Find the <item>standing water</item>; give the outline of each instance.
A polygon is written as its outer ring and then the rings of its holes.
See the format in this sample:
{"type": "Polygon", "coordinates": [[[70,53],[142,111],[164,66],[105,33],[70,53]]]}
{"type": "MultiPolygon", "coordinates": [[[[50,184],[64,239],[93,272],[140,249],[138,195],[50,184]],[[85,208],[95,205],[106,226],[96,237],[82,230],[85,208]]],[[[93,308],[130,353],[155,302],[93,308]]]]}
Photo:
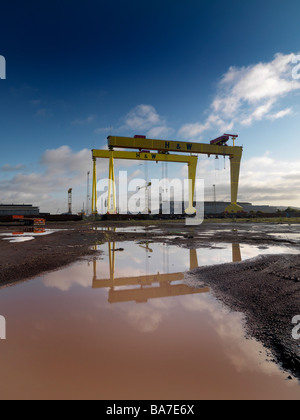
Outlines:
{"type": "MultiPolygon", "coordinates": [[[[160,243],[119,242],[102,245],[96,248],[103,253],[91,261],[81,261],[61,270],[50,273],[30,281],[0,289],[0,312],[6,319],[6,340],[0,340],[0,370],[1,374],[0,399],[196,399],[300,399],[300,388],[297,382],[285,380],[288,375],[272,362],[272,358],[257,341],[245,338],[244,320],[242,314],[230,311],[215,299],[209,288],[191,289],[185,279],[185,272],[198,266],[216,264],[250,258],[262,253],[277,253],[288,252],[285,248],[273,247],[262,250],[254,246],[233,244],[220,244],[216,247],[190,250],[160,243]]],[[[290,248],[289,253],[298,251],[290,248]]]]}

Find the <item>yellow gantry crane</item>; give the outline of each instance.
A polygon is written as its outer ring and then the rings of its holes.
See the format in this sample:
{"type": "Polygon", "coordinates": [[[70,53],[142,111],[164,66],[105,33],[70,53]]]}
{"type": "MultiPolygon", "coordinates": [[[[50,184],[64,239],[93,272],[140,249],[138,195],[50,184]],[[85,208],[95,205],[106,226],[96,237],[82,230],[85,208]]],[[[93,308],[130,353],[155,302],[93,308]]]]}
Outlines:
{"type": "Polygon", "coordinates": [[[135,138],[110,136],[108,138],[108,144],[109,150],[92,150],[93,162],[93,183],[92,206],[93,214],[97,214],[97,185],[96,162],[97,158],[105,158],[110,160],[109,171],[109,180],[108,205],[109,213],[116,213],[116,199],[114,165],[114,159],[122,159],[139,160],[159,162],[180,162],[188,164],[190,185],[189,198],[189,206],[185,213],[190,214],[194,214],[196,210],[193,205],[195,189],[196,173],[198,158],[197,154],[204,154],[210,157],[211,155],[220,156],[229,156],[231,169],[231,203],[225,210],[230,213],[236,213],[242,211],[242,207],[237,204],[240,169],[243,148],[239,146],[235,146],[235,142],[237,135],[224,134],[224,135],[210,142],[211,144],[176,141],[147,139],[143,136],[135,136],[135,138]],[[129,151],[115,151],[116,148],[129,149],[135,149],[135,152],[129,151]],[[234,146],[228,146],[227,143],[232,137],[234,146]],[[183,153],[181,154],[171,154],[170,152],[183,153]]]}
{"type": "Polygon", "coordinates": [[[182,155],[140,152],[117,151],[97,150],[93,150],[93,182],[92,199],[93,213],[97,215],[97,184],[96,163],[96,159],[101,158],[105,158],[110,160],[109,167],[109,178],[108,201],[108,212],[111,214],[115,214],[117,209],[116,204],[115,178],[114,171],[114,160],[116,159],[137,160],[159,162],[169,162],[188,163],[189,179],[192,180],[189,193],[189,208],[185,211],[189,214],[194,214],[195,210],[193,206],[193,200],[195,189],[196,173],[198,157],[196,156],[186,156],[182,155]]]}

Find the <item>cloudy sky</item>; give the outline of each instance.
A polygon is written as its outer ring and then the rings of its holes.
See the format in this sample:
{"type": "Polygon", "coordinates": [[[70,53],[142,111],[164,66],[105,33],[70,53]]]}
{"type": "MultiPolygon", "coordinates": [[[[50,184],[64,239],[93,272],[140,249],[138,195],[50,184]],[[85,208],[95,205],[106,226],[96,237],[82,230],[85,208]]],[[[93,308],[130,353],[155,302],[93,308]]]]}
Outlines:
{"type": "MultiPolygon", "coordinates": [[[[300,4],[298,0],[255,0],[251,1],[227,0],[126,0],[15,0],[1,5],[0,53],[6,60],[6,79],[0,79],[0,104],[1,108],[0,203],[30,203],[40,206],[42,211],[67,212],[67,189],[73,187],[74,211],[79,211],[86,200],[87,172],[92,169],[91,148],[106,148],[108,134],[127,136],[142,134],[152,138],[207,142],[227,131],[239,133],[238,144],[244,146],[239,199],[259,204],[300,206],[300,189],[298,179],[300,175],[299,119],[300,115],[300,59],[299,26],[300,4]]],[[[218,200],[229,199],[229,162],[200,156],[198,176],[205,179],[206,199],[213,199],[212,184],[216,184],[218,200]]],[[[162,166],[120,162],[117,167],[142,178],[162,175],[162,166]]],[[[184,176],[187,170],[176,163],[168,168],[168,177],[184,176]]],[[[98,162],[98,178],[107,178],[107,162],[98,162]]]]}

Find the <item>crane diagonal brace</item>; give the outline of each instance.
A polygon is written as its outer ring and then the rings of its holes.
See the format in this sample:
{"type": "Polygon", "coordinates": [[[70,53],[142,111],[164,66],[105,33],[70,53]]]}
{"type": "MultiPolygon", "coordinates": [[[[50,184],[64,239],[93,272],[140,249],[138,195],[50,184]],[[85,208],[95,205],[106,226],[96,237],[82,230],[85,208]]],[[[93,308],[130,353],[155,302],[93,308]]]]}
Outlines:
{"type": "MultiPolygon", "coordinates": [[[[197,156],[191,156],[170,154],[138,152],[118,151],[112,151],[92,149],[92,155],[94,164],[93,177],[93,182],[92,209],[94,214],[97,214],[97,187],[96,160],[99,158],[110,159],[109,183],[114,185],[114,174],[113,163],[114,159],[137,160],[159,162],[166,162],[187,163],[188,167],[190,184],[189,193],[189,206],[185,213],[194,214],[196,211],[193,205],[195,190],[196,173],[198,158],[197,156]]],[[[113,190],[114,202],[112,212],[116,212],[116,203],[114,186],[112,186],[113,190]]],[[[111,190],[109,186],[109,195],[111,190]]],[[[110,206],[108,206],[109,210],[110,206]]]]}
{"type": "Polygon", "coordinates": [[[228,156],[230,157],[231,175],[231,205],[225,210],[231,213],[236,213],[243,210],[241,206],[237,205],[240,169],[240,165],[243,151],[243,148],[238,146],[231,146],[199,143],[176,141],[147,139],[139,137],[135,138],[110,136],[108,138],[108,145],[110,150],[117,148],[123,148],[143,150],[143,149],[167,152],[194,153],[199,154],[228,156]]]}

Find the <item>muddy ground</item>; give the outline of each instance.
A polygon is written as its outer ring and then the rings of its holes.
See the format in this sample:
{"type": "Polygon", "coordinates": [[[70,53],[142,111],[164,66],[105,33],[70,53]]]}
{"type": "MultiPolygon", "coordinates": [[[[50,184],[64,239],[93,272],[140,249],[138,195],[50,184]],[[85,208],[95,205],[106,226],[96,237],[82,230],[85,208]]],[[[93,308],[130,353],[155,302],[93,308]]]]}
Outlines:
{"type": "MultiPolygon", "coordinates": [[[[46,228],[57,230],[54,234],[38,237],[34,240],[20,243],[10,243],[6,240],[0,240],[0,287],[38,276],[42,273],[60,268],[81,258],[93,256],[95,252],[93,245],[110,241],[118,242],[135,240],[142,241],[167,242],[188,248],[195,248],[216,246],[221,243],[234,243],[253,244],[259,247],[265,247],[271,245],[280,245],[298,247],[300,252],[300,225],[279,224],[227,223],[223,224],[207,223],[200,226],[187,226],[182,222],[170,222],[138,223],[134,226],[128,222],[116,223],[101,222],[94,224],[87,222],[59,223],[49,223],[46,228]]],[[[265,256],[242,262],[209,267],[202,267],[189,274],[189,280],[195,287],[209,286],[217,297],[232,309],[244,313],[246,317],[248,333],[263,343],[273,354],[276,361],[300,379],[300,340],[292,339],[292,320],[295,315],[300,315],[300,259],[298,255],[277,255],[275,256],[265,256]]],[[[0,226],[0,233],[22,231],[22,227],[0,226]]]]}

